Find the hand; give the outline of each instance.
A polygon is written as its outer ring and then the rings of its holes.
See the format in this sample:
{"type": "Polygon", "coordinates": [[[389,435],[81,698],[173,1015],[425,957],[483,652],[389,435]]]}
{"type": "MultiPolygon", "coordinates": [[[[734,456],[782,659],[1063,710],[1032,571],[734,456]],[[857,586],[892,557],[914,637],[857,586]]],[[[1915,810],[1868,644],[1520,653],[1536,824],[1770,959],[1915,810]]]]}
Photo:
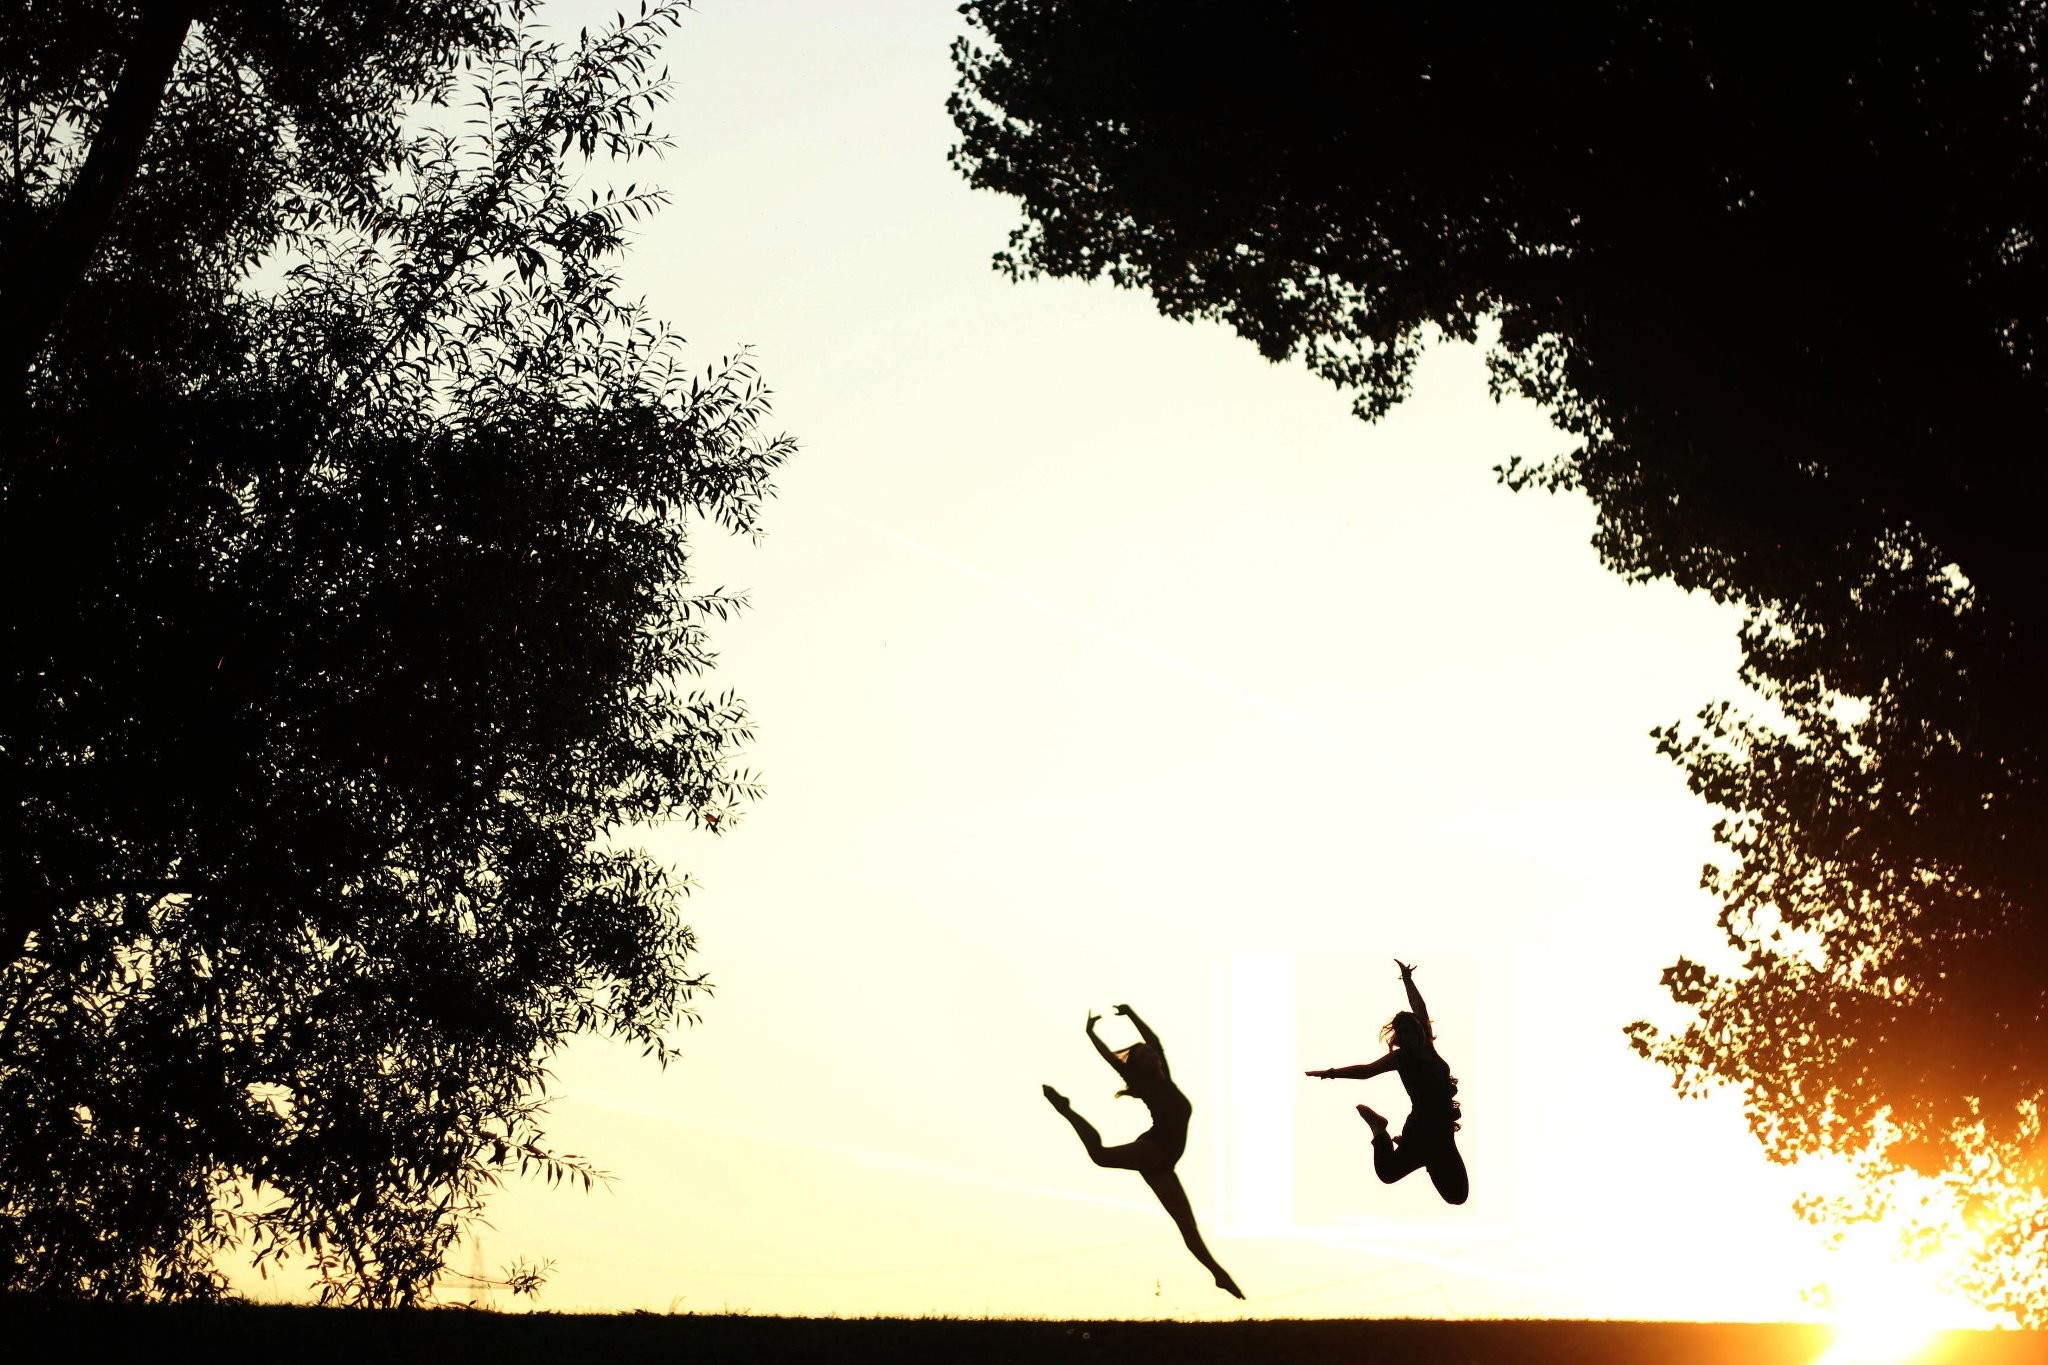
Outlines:
{"type": "Polygon", "coordinates": [[[1328,1079],[1332,1078],[1332,1071],[1327,1068],[1322,1070],[1308,1070],[1304,1074],[1309,1077],[1323,1079],[1328,1079]]]}
{"type": "Polygon", "coordinates": [[[1401,979],[1405,982],[1411,979],[1414,969],[1414,965],[1405,963],[1398,959],[1394,959],[1400,974],[1401,979]]]}
{"type": "Polygon", "coordinates": [[[1132,1013],[1131,1008],[1128,1004],[1120,1004],[1114,1007],[1114,1013],[1120,1016],[1128,1016],[1132,1013]]]}
{"type": "Polygon", "coordinates": [[[1086,1031],[1092,1033],[1101,1016],[1092,1012],[1087,1014],[1086,1031]]]}

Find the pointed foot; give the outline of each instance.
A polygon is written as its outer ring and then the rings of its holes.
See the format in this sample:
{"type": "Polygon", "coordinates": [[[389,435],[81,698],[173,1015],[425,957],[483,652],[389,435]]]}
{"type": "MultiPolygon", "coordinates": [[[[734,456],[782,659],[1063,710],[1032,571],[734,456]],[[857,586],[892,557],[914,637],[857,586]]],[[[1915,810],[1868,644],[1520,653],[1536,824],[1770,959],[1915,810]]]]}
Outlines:
{"type": "Polygon", "coordinates": [[[1230,1276],[1225,1272],[1219,1272],[1215,1282],[1218,1287],[1224,1290],[1239,1300],[1245,1300],[1245,1295],[1230,1276]]]}
{"type": "Polygon", "coordinates": [[[1355,1106],[1360,1116],[1373,1130],[1375,1134],[1384,1134],[1389,1126],[1386,1118],[1365,1104],[1359,1104],[1355,1106]]]}
{"type": "Polygon", "coordinates": [[[1042,1086],[1042,1093],[1050,1104],[1057,1110],[1063,1113],[1068,1112],[1071,1107],[1067,1098],[1053,1087],[1048,1084],[1042,1086]]]}

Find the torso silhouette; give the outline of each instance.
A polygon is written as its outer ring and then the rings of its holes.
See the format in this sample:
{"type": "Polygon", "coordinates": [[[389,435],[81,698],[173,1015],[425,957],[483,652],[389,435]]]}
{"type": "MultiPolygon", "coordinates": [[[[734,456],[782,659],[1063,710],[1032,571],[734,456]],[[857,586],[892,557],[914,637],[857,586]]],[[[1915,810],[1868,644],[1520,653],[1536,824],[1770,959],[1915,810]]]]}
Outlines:
{"type": "Polygon", "coordinates": [[[1455,1121],[1461,1111],[1456,1100],[1457,1084],[1444,1060],[1430,1047],[1405,1046],[1392,1049],[1396,1069],[1409,1095],[1413,1111],[1418,1118],[1455,1121]]]}
{"type": "Polygon", "coordinates": [[[1184,1152],[1192,1110],[1191,1103],[1166,1076],[1156,1075],[1144,1078],[1132,1077],[1127,1081],[1127,1091],[1145,1104],[1151,1116],[1151,1125],[1139,1138],[1166,1150],[1175,1161],[1184,1152]]]}

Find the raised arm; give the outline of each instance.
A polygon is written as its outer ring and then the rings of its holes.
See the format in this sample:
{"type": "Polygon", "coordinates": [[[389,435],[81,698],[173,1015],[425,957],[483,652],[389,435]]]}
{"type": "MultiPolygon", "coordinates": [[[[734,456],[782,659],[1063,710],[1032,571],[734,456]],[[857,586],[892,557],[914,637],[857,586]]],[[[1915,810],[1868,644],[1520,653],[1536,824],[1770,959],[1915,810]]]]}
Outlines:
{"type": "Polygon", "coordinates": [[[1127,1004],[1119,1004],[1114,1012],[1129,1019],[1138,1032],[1142,1041],[1152,1049],[1158,1060],[1162,1074],[1170,1075],[1163,1047],[1155,1033],[1135,1011],[1127,1004]]]}
{"type": "Polygon", "coordinates": [[[1397,1063],[1394,1053],[1390,1052],[1374,1062],[1338,1068],[1306,1071],[1305,1076],[1322,1079],[1366,1079],[1396,1069],[1397,1063]]]}
{"type": "Polygon", "coordinates": [[[1095,1028],[1101,1017],[1091,1012],[1087,1015],[1086,1032],[1089,1039],[1102,1059],[1114,1068],[1121,1077],[1124,1073],[1123,1066],[1112,1050],[1104,1044],[1096,1033],[1095,1028]]]}
{"type": "Polygon", "coordinates": [[[1401,980],[1412,1012],[1427,1026],[1429,1018],[1426,1005],[1413,980],[1413,966],[1396,959],[1396,964],[1400,971],[1401,980]]]}
{"type": "Polygon", "coordinates": [[[1154,1049],[1163,1051],[1158,1037],[1140,1016],[1127,1004],[1121,1004],[1114,1008],[1116,1013],[1129,1019],[1138,1032],[1142,1040],[1154,1049]]]}

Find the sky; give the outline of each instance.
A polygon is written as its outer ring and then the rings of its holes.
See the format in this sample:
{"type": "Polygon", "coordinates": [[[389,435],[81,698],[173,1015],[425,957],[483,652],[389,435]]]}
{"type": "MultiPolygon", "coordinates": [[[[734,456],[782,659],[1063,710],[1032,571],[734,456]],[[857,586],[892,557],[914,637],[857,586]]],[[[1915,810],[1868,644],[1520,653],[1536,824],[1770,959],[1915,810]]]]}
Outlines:
{"type": "MultiPolygon", "coordinates": [[[[688,907],[714,991],[665,1072],[629,1050],[585,1039],[558,1059],[550,1133],[611,1175],[596,1191],[513,1184],[455,1267],[552,1260],[540,1308],[836,1315],[1593,1317],[1759,1319],[1812,1316],[1799,1294],[1835,1264],[1790,1207],[1801,1177],[1762,1160],[1731,1094],[1687,1103],[1622,1037],[1632,1019],[1676,1020],[1657,977],[1679,954],[1716,955],[1715,906],[1697,887],[1714,820],[1648,733],[1738,689],[1734,615],[1664,584],[1629,586],[1598,565],[1584,499],[1504,490],[1492,467],[1566,447],[1537,408],[1490,399],[1475,348],[1433,349],[1406,404],[1375,426],[1298,365],[1271,366],[1225,328],[1165,321],[1145,296],[1071,282],[1010,283],[990,267],[1019,211],[948,168],[955,7],[945,0],[702,0],[670,44],[672,150],[647,171],[675,201],[640,233],[625,274],[707,363],[747,346],[773,391],[777,425],[800,440],[758,544],[702,537],[697,583],[746,592],[752,610],[717,632],[719,685],[749,700],[767,795],[722,833],[651,830],[647,843],[700,884],[688,907]],[[1128,1001],[1157,1029],[1196,1114],[1180,1172],[1213,1251],[1248,1294],[1241,1304],[1216,1290],[1134,1174],[1094,1168],[1039,1089],[1053,1083],[1115,1143],[1147,1122],[1083,1037],[1083,1018],[1128,1001]],[[1378,1027],[1403,1004],[1393,959],[1412,961],[1461,1091],[1471,1201],[1445,1207],[1423,1177],[1381,1186],[1354,1103],[1405,1113],[1398,1079],[1314,1082],[1299,1073],[1378,1057],[1378,1027]]],[[[553,1],[543,13],[571,27],[611,11],[553,1]]]]}

